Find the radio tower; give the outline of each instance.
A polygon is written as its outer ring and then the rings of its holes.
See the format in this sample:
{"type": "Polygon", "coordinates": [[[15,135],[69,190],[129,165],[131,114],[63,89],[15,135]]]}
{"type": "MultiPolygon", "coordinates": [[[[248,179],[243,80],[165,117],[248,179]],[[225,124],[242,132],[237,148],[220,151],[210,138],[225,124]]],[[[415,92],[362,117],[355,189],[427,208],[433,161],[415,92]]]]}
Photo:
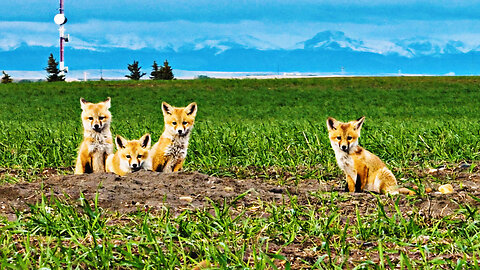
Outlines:
{"type": "Polygon", "coordinates": [[[59,14],[57,14],[54,18],[55,24],[59,25],[60,47],[60,69],[61,75],[64,75],[64,73],[68,72],[68,67],[65,66],[64,61],[64,42],[68,42],[69,40],[69,35],[65,35],[65,30],[64,25],[67,21],[67,19],[64,14],[64,0],[60,0],[59,14]]]}

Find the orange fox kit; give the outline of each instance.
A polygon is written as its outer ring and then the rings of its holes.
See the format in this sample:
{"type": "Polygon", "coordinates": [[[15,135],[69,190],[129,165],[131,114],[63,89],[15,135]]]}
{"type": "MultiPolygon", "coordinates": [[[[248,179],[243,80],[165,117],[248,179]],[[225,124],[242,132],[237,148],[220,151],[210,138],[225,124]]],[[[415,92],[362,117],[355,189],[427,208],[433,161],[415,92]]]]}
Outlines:
{"type": "Polygon", "coordinates": [[[372,191],[382,193],[396,194],[400,192],[403,193],[409,193],[408,189],[403,188],[399,190],[397,186],[397,182],[395,176],[377,156],[358,145],[358,140],[365,117],[362,117],[354,121],[343,123],[333,118],[329,117],[326,122],[329,134],[330,142],[335,154],[338,165],[346,175],[347,185],[348,192],[360,192],[364,190],[372,191]]]}
{"type": "Polygon", "coordinates": [[[145,161],[148,157],[148,155],[151,143],[151,138],[150,134],[145,134],[138,140],[134,140],[128,141],[124,138],[118,135],[116,137],[115,141],[117,148],[116,154],[111,154],[107,157],[106,164],[106,172],[112,172],[118,175],[123,176],[128,173],[140,170],[143,166],[145,161]]]}
{"type": "Polygon", "coordinates": [[[185,159],[186,158],[190,135],[193,128],[198,105],[195,102],[191,103],[186,107],[174,107],[163,101],[162,105],[162,109],[164,117],[164,122],[165,126],[164,131],[158,141],[152,148],[150,153],[150,157],[147,163],[146,168],[153,171],[172,172],[181,170],[185,159]]]}
{"type": "Polygon", "coordinates": [[[105,172],[105,160],[107,156],[113,152],[113,145],[112,136],[110,131],[111,115],[109,110],[111,103],[109,98],[102,102],[96,104],[88,102],[82,97],[80,100],[82,111],[81,117],[84,130],[84,138],[79,148],[75,169],[75,174],[79,174],[95,172],[105,172]]]}

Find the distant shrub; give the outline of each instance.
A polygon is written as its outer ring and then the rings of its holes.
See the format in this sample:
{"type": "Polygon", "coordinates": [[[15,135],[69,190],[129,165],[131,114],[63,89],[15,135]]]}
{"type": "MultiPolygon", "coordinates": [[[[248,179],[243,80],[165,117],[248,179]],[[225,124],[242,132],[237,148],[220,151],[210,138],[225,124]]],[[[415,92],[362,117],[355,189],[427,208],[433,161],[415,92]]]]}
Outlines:
{"type": "Polygon", "coordinates": [[[124,76],[132,80],[138,80],[145,75],[147,74],[145,73],[141,73],[141,67],[139,67],[138,61],[134,61],[133,64],[129,64],[128,67],[129,72],[130,70],[130,74],[124,76]]]}
{"type": "Polygon", "coordinates": [[[2,85],[3,84],[12,83],[13,81],[13,79],[6,73],[4,72],[6,71],[2,71],[3,75],[4,75],[1,80],[2,85]]]}
{"type": "Polygon", "coordinates": [[[61,72],[58,68],[58,64],[52,54],[49,55],[47,67],[45,69],[49,75],[46,78],[48,82],[65,81],[65,76],[63,75],[59,75],[62,73],[61,72]]]}
{"type": "Polygon", "coordinates": [[[173,80],[174,78],[173,71],[167,60],[165,60],[163,66],[159,68],[155,60],[152,66],[152,70],[150,78],[154,80],[173,80]]]}

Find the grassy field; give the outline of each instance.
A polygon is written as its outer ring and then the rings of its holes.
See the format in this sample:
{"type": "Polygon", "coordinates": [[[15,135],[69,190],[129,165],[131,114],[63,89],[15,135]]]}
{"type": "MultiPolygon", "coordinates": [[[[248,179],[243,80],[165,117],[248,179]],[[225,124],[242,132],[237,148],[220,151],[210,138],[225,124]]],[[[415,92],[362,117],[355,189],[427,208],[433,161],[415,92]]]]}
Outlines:
{"type": "MultiPolygon", "coordinates": [[[[480,158],[480,77],[396,77],[392,78],[329,78],[262,80],[197,80],[160,82],[144,81],[10,84],[0,86],[0,168],[15,171],[18,177],[0,175],[0,184],[35,180],[35,174],[46,168],[60,168],[60,172],[68,173],[74,163],[77,148],[82,138],[79,97],[96,102],[112,97],[112,132],[134,140],[149,131],[156,141],[163,131],[162,100],[176,106],[184,106],[193,101],[198,102],[198,112],[185,169],[211,175],[244,178],[258,177],[281,184],[286,180],[317,179],[321,181],[340,177],[341,173],[337,166],[327,136],[325,121],[328,116],[347,121],[366,115],[366,121],[362,130],[361,144],[384,160],[403,184],[422,182],[419,170],[433,166],[457,164],[464,161],[475,164],[480,158]]],[[[444,268],[461,269],[479,267],[472,263],[480,257],[480,215],[476,208],[461,204],[455,218],[429,219],[414,211],[408,215],[397,211],[390,215],[385,214],[381,198],[376,212],[345,219],[339,212],[336,202],[350,200],[347,193],[314,194],[317,199],[316,204],[302,205],[292,200],[286,205],[262,204],[262,214],[248,215],[227,202],[223,204],[212,203],[212,210],[187,211],[179,216],[171,216],[168,211],[154,215],[142,212],[129,216],[115,216],[81,200],[80,209],[64,202],[50,202],[33,206],[31,213],[20,213],[17,221],[0,220],[0,268],[128,268],[189,269],[199,261],[209,260],[213,266],[222,269],[299,268],[373,268],[431,269],[444,268]],[[294,262],[283,255],[281,250],[309,242],[305,251],[317,254],[314,259],[294,262]],[[371,249],[364,259],[351,264],[348,260],[353,250],[371,249]],[[369,243],[368,249],[357,242],[369,243]],[[280,248],[273,252],[271,246],[280,248]]]]}
{"type": "Polygon", "coordinates": [[[474,77],[400,78],[346,78],[267,80],[200,80],[157,83],[149,81],[141,82],[106,82],[46,84],[42,83],[2,85],[0,89],[0,167],[15,168],[71,167],[74,163],[76,149],[82,138],[79,97],[96,102],[111,96],[113,117],[112,132],[133,139],[149,131],[156,141],[163,130],[163,118],[160,105],[163,100],[177,106],[184,106],[194,100],[200,105],[186,169],[212,174],[243,176],[243,169],[252,166],[256,168],[279,167],[302,177],[321,177],[338,172],[328,140],[325,123],[326,117],[331,116],[346,121],[365,115],[367,120],[362,133],[361,143],[395,168],[401,169],[413,166],[427,166],[444,162],[455,162],[479,159],[480,126],[478,117],[480,109],[474,103],[480,99],[479,79],[474,77]]]}

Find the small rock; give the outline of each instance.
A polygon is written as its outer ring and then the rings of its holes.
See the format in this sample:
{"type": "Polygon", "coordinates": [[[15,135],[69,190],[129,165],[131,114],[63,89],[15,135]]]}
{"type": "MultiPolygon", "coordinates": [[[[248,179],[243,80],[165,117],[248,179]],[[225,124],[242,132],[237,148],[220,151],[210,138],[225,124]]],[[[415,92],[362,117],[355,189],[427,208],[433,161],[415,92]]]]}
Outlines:
{"type": "Polygon", "coordinates": [[[178,198],[182,201],[185,201],[189,203],[193,201],[193,198],[189,196],[182,196],[178,198]]]}
{"type": "Polygon", "coordinates": [[[471,166],[472,165],[467,163],[463,163],[459,165],[459,168],[464,169],[470,168],[471,166]]]}
{"type": "Polygon", "coordinates": [[[446,185],[442,185],[437,189],[443,194],[449,194],[454,192],[453,186],[450,184],[444,184],[446,185]]]}
{"type": "Polygon", "coordinates": [[[283,189],[280,187],[273,187],[275,188],[271,188],[269,191],[273,193],[283,193],[283,189]]]}
{"type": "Polygon", "coordinates": [[[224,190],[228,192],[234,191],[233,190],[233,188],[231,187],[226,186],[225,188],[224,186],[224,190]]]}

